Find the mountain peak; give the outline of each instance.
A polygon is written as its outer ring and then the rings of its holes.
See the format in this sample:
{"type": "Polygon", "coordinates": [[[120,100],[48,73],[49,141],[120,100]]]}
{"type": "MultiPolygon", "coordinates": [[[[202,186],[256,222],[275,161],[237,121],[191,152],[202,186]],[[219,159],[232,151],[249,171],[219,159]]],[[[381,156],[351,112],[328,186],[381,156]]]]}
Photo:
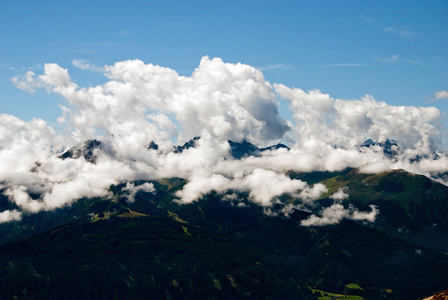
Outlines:
{"type": "Polygon", "coordinates": [[[249,156],[254,156],[256,157],[261,156],[259,148],[253,144],[245,140],[244,139],[241,143],[230,141],[232,140],[228,140],[228,142],[231,148],[230,152],[232,156],[236,159],[240,159],[249,156]]]}
{"type": "Polygon", "coordinates": [[[185,145],[181,146],[175,146],[174,149],[174,153],[181,153],[185,150],[190,149],[188,148],[193,148],[195,147],[197,142],[200,138],[199,136],[195,136],[194,138],[183,144],[185,145]]]}
{"type": "Polygon", "coordinates": [[[288,149],[290,148],[283,144],[278,144],[270,146],[264,148],[260,148],[244,139],[241,143],[230,141],[232,140],[228,140],[229,145],[231,146],[231,150],[230,151],[232,156],[236,159],[241,159],[249,156],[260,157],[262,152],[266,151],[270,151],[280,149],[285,149],[290,150],[288,149]]]}
{"type": "Polygon", "coordinates": [[[69,158],[76,159],[80,157],[84,157],[87,162],[95,163],[98,155],[99,151],[104,149],[104,143],[95,139],[90,140],[86,140],[83,144],[79,144],[71,148],[65,152],[61,155],[61,159],[65,159],[69,158]]]}
{"type": "Polygon", "coordinates": [[[378,142],[376,139],[372,138],[368,138],[361,146],[361,148],[368,148],[376,146],[379,146],[383,151],[384,155],[390,158],[394,158],[400,154],[402,150],[400,144],[399,146],[398,142],[392,139],[387,139],[383,142],[378,142]]]}

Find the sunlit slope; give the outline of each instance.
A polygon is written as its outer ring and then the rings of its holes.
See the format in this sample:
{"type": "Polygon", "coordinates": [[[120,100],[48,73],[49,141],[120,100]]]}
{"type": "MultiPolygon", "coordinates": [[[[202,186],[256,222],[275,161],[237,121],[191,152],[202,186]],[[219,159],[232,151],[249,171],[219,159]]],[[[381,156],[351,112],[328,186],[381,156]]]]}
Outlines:
{"type": "MultiPolygon", "coordinates": [[[[352,204],[363,210],[372,204],[377,206],[380,212],[372,226],[390,234],[419,244],[443,251],[448,252],[448,187],[421,175],[414,174],[401,170],[394,171],[377,174],[363,174],[354,169],[339,173],[334,173],[335,177],[325,178],[320,182],[326,185],[329,191],[327,197],[341,188],[346,188],[346,193],[350,196],[343,202],[352,204]]],[[[326,173],[326,177],[331,176],[326,173]]]]}

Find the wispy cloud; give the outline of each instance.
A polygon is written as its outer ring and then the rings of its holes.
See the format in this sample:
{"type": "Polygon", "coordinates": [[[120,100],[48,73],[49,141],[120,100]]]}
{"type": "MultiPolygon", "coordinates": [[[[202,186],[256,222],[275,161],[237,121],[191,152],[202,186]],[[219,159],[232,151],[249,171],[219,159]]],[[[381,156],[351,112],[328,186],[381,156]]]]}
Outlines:
{"type": "Polygon", "coordinates": [[[325,68],[336,67],[359,67],[368,66],[368,64],[362,63],[338,63],[334,64],[330,64],[320,65],[319,67],[325,68]]]}
{"type": "Polygon", "coordinates": [[[409,40],[411,41],[415,39],[417,35],[416,33],[411,31],[406,28],[402,28],[393,26],[388,26],[390,27],[385,27],[383,28],[383,32],[393,35],[396,35],[403,39],[409,40]]]}
{"type": "Polygon", "coordinates": [[[435,94],[436,101],[437,100],[444,99],[448,100],[448,91],[444,90],[440,90],[442,91],[437,91],[435,94]]]}
{"type": "Polygon", "coordinates": [[[394,63],[399,61],[399,55],[397,55],[393,54],[388,57],[383,58],[376,56],[375,56],[372,58],[378,61],[389,63],[394,63]]]}
{"type": "Polygon", "coordinates": [[[373,23],[376,21],[372,19],[365,16],[361,14],[358,16],[364,21],[368,23],[373,23]]]}
{"type": "Polygon", "coordinates": [[[82,70],[89,70],[99,72],[104,72],[104,68],[93,65],[88,62],[88,60],[84,59],[74,59],[73,58],[72,63],[73,66],[82,70]]]}
{"type": "Polygon", "coordinates": [[[21,72],[26,70],[30,71],[34,71],[43,69],[43,65],[41,64],[35,63],[33,66],[29,67],[21,66],[23,67],[17,67],[13,66],[8,63],[4,63],[0,65],[1,69],[2,68],[8,69],[12,71],[17,71],[21,72]]]}
{"type": "Polygon", "coordinates": [[[382,57],[374,56],[373,58],[374,60],[386,63],[407,63],[417,65],[422,65],[424,64],[420,61],[419,60],[405,59],[400,58],[400,56],[395,54],[393,54],[388,57],[382,57]]]}
{"type": "Polygon", "coordinates": [[[257,68],[262,71],[266,71],[280,69],[289,70],[293,68],[289,65],[281,63],[279,63],[277,64],[264,66],[257,68]]]}

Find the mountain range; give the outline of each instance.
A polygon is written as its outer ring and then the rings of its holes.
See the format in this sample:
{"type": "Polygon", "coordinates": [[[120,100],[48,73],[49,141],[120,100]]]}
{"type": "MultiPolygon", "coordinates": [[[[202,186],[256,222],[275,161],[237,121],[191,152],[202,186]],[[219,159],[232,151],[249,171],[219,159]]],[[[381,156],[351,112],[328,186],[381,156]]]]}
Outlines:
{"type": "MultiPolygon", "coordinates": [[[[399,169],[370,174],[353,167],[339,171],[286,172],[288,178],[305,182],[310,186],[322,185],[326,189],[312,205],[290,193],[281,194],[271,208],[250,201],[250,192],[238,190],[211,191],[192,203],[179,203],[178,194],[188,183],[187,179],[174,177],[151,180],[137,180],[111,185],[107,197],[81,198],[69,205],[53,210],[24,215],[22,220],[0,224],[0,299],[68,298],[197,299],[327,299],[338,298],[359,299],[418,299],[448,287],[448,187],[430,178],[399,169]],[[134,191],[131,198],[130,187],[143,187],[134,191]],[[331,218],[326,219],[326,212],[332,212],[331,218]]],[[[94,165],[101,151],[114,155],[101,141],[89,140],[62,153],[60,159],[83,159],[94,165]]],[[[267,151],[290,148],[282,144],[261,148],[246,141],[238,142],[228,141],[232,158],[237,160],[260,156],[267,151]]],[[[390,139],[382,143],[368,139],[360,148],[379,147],[392,159],[400,153],[399,143],[390,139]]],[[[178,153],[195,147],[200,138],[196,137],[183,145],[174,147],[171,152],[178,153]]],[[[2,211],[15,209],[2,189],[0,193],[0,207],[2,211]]],[[[159,145],[150,141],[148,149],[159,151],[159,145]]]]}

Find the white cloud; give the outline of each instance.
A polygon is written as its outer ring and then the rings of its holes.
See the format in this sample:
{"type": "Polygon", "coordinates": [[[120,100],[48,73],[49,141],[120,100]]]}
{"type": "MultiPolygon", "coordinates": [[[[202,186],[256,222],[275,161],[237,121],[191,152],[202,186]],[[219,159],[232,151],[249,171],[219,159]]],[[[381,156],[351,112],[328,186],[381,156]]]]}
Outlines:
{"type": "Polygon", "coordinates": [[[44,74],[40,75],[36,77],[35,73],[29,70],[23,78],[17,77],[12,78],[13,83],[19,88],[30,92],[34,92],[38,88],[46,88],[48,92],[59,92],[65,89],[74,89],[78,87],[72,82],[68,73],[68,70],[62,68],[56,64],[52,63],[48,63],[44,65],[44,74]]]}
{"type": "Polygon", "coordinates": [[[295,193],[307,187],[307,184],[299,180],[292,180],[284,174],[280,174],[270,170],[256,168],[249,174],[236,173],[232,179],[219,174],[211,174],[204,171],[196,171],[182,190],[177,193],[181,203],[189,203],[198,200],[211,191],[222,193],[228,190],[232,190],[249,193],[249,199],[253,202],[265,207],[271,206],[276,197],[288,193],[295,193]]]}
{"type": "Polygon", "coordinates": [[[87,61],[89,60],[81,59],[74,59],[73,58],[72,63],[73,66],[82,70],[87,70],[100,72],[104,72],[106,70],[102,67],[99,67],[91,64],[87,61]]]}
{"type": "Polygon", "coordinates": [[[338,191],[331,195],[330,198],[335,200],[337,201],[341,201],[348,198],[349,196],[350,195],[345,192],[349,189],[347,188],[339,188],[338,191]]]}
{"type": "Polygon", "coordinates": [[[361,14],[358,16],[363,20],[368,23],[373,23],[376,21],[372,19],[361,14]]]}
{"type": "Polygon", "coordinates": [[[12,78],[12,82],[20,89],[33,93],[36,91],[36,88],[40,87],[38,83],[36,83],[35,78],[35,73],[32,71],[27,71],[25,75],[22,78],[18,77],[14,77],[12,78]]]}
{"type": "Polygon", "coordinates": [[[325,185],[324,185],[320,183],[316,183],[318,184],[314,184],[312,187],[308,187],[302,191],[298,196],[306,202],[310,202],[319,198],[322,194],[327,192],[328,191],[325,185]]]}
{"type": "MultiPolygon", "coordinates": [[[[406,148],[413,148],[428,152],[435,150],[439,145],[440,140],[438,128],[432,122],[440,119],[441,115],[439,110],[433,107],[393,106],[377,101],[371,96],[367,95],[360,100],[341,100],[331,98],[328,94],[324,94],[317,90],[306,92],[300,89],[292,89],[280,84],[274,84],[275,90],[285,99],[290,102],[290,106],[293,113],[294,123],[294,129],[291,133],[291,139],[296,141],[296,147],[308,149],[316,153],[322,153],[322,157],[331,158],[327,153],[338,154],[333,150],[334,146],[346,149],[352,149],[361,144],[369,137],[374,138],[379,141],[384,141],[389,138],[397,140],[406,148]]],[[[350,155],[348,152],[339,152],[339,154],[350,155]]]]}
{"type": "Polygon", "coordinates": [[[288,70],[293,68],[290,65],[281,63],[277,63],[279,64],[270,65],[257,68],[262,71],[266,71],[279,69],[288,70]]]}
{"type": "Polygon", "coordinates": [[[122,190],[128,193],[128,201],[131,202],[135,201],[135,197],[138,192],[144,192],[156,194],[156,190],[153,184],[154,183],[144,183],[140,185],[136,186],[132,183],[128,182],[126,185],[122,190]]]}
{"type": "Polygon", "coordinates": [[[0,224],[9,222],[14,221],[20,221],[22,217],[22,213],[15,209],[16,210],[7,210],[0,212],[0,224]]]}
{"type": "MultiPolygon", "coordinates": [[[[321,183],[310,186],[303,181],[290,179],[285,172],[334,171],[352,167],[364,172],[379,172],[395,169],[403,169],[428,176],[443,174],[448,168],[448,157],[442,155],[435,161],[432,153],[441,148],[444,131],[441,111],[433,107],[393,106],[376,100],[369,94],[359,100],[336,99],[317,90],[307,92],[279,84],[272,85],[266,81],[261,71],[248,65],[224,63],[221,59],[204,57],[191,76],[181,76],[174,70],[134,60],[118,62],[103,69],[108,82],[98,86],[80,87],[72,81],[68,71],[55,64],[45,64],[43,74],[36,74],[31,71],[13,80],[17,87],[31,92],[41,88],[64,97],[66,102],[62,107],[62,116],[58,119],[63,130],[58,132],[42,120],[36,119],[26,122],[10,115],[0,114],[0,181],[5,194],[19,207],[18,213],[30,213],[65,206],[82,197],[108,197],[110,185],[140,180],[176,177],[186,178],[187,184],[177,194],[180,204],[196,201],[213,190],[219,193],[240,192],[249,194],[249,200],[269,209],[283,193],[291,194],[310,205],[328,190],[321,183]],[[261,147],[287,140],[292,148],[262,152],[261,156],[236,160],[230,157],[228,139],[235,141],[246,139],[261,147]],[[87,139],[100,139],[103,147],[95,150],[96,160],[60,158],[62,151],[73,146],[84,147],[87,139]],[[390,138],[399,141],[402,151],[393,159],[385,155],[380,147],[360,148],[361,144],[370,137],[382,142],[390,138]],[[278,111],[278,96],[286,99],[293,114],[293,120],[287,121],[281,118],[278,111]],[[195,146],[180,153],[172,153],[173,144],[181,144],[195,136],[201,136],[195,146]],[[159,145],[158,151],[147,149],[152,140],[159,145]],[[417,155],[424,158],[418,161],[409,161],[417,155]]],[[[344,218],[372,220],[377,211],[360,212],[353,208],[334,206],[307,223],[332,223],[344,218]]],[[[130,201],[138,190],[152,191],[150,184],[141,186],[127,185],[130,201]]],[[[74,60],[73,65],[91,71],[97,68],[86,61],[74,60]]],[[[331,196],[339,202],[347,196],[347,190],[341,190],[331,196]]],[[[19,214],[5,212],[5,219],[17,219],[19,214]]],[[[236,206],[242,199],[232,199],[236,206]]],[[[401,61],[398,56],[392,60],[401,61]]]]}
{"type": "Polygon", "coordinates": [[[448,91],[444,90],[440,90],[435,93],[436,100],[443,99],[447,99],[448,101],[448,91]]]}
{"type": "Polygon", "coordinates": [[[11,202],[15,203],[19,207],[28,212],[35,213],[40,211],[44,209],[45,205],[43,202],[36,200],[31,199],[27,191],[26,187],[22,186],[15,186],[8,189],[4,192],[4,195],[8,196],[11,202]]]}
{"type": "Polygon", "coordinates": [[[347,209],[340,204],[334,204],[331,206],[326,208],[319,213],[319,216],[313,214],[306,219],[301,221],[301,226],[321,226],[332,225],[340,223],[343,219],[348,219],[360,221],[374,222],[379,211],[374,205],[370,206],[372,212],[361,212],[352,206],[347,209]]]}
{"type": "Polygon", "coordinates": [[[64,146],[71,143],[70,139],[61,136],[44,121],[39,119],[33,119],[29,122],[25,122],[13,116],[4,114],[0,114],[0,182],[6,182],[11,186],[26,186],[34,191],[38,192],[45,183],[45,178],[41,178],[38,173],[34,171],[38,164],[48,161],[55,152],[61,151],[64,146]]]}
{"type": "Polygon", "coordinates": [[[248,175],[241,180],[238,178],[233,182],[236,189],[248,190],[250,191],[249,195],[254,202],[264,206],[270,206],[274,198],[286,193],[291,194],[303,189],[308,185],[302,181],[289,179],[286,175],[277,173],[273,171],[262,169],[255,169],[252,173],[248,175]]]}
{"type": "Polygon", "coordinates": [[[109,189],[111,185],[115,185],[121,182],[134,180],[135,176],[135,171],[131,167],[120,162],[101,157],[95,164],[87,162],[84,160],[73,160],[67,165],[58,161],[54,161],[54,165],[48,169],[44,169],[43,172],[48,170],[56,173],[47,174],[49,180],[51,184],[48,191],[42,195],[42,199],[45,204],[45,209],[50,210],[70,204],[77,199],[84,198],[105,197],[110,195],[109,189]],[[54,171],[59,170],[58,174],[54,171]],[[64,169],[63,165],[68,168],[64,169]]]}
{"type": "MultiPolygon", "coordinates": [[[[70,104],[62,120],[74,127],[78,136],[92,136],[94,127],[106,133],[113,131],[115,136],[120,136],[119,132],[125,129],[127,133],[132,132],[164,139],[170,137],[158,135],[157,125],[146,117],[145,112],[156,112],[167,115],[168,119],[180,124],[182,130],[180,138],[198,135],[205,129],[220,140],[230,139],[239,141],[245,139],[259,143],[279,141],[289,128],[278,112],[278,104],[271,86],[264,78],[259,70],[243,64],[227,64],[218,59],[204,57],[199,66],[190,77],[179,76],[174,70],[146,64],[137,60],[120,62],[106,68],[106,74],[111,80],[105,84],[95,87],[79,89],[70,79],[65,69],[52,65],[45,65],[45,74],[35,78],[34,88],[41,85],[65,97],[70,104]],[[59,85],[57,80],[62,80],[59,85]]],[[[86,68],[90,66],[75,61],[79,67],[86,68]]]]}
{"type": "Polygon", "coordinates": [[[219,174],[208,174],[205,172],[201,172],[201,174],[195,174],[183,188],[182,190],[177,192],[176,194],[180,199],[179,203],[190,203],[198,200],[208,193],[215,191],[221,193],[230,187],[230,180],[219,174]]]}
{"type": "Polygon", "coordinates": [[[374,205],[370,205],[368,206],[372,209],[371,210],[370,212],[362,212],[358,210],[351,205],[350,208],[351,212],[350,219],[360,221],[366,221],[371,223],[375,222],[377,216],[379,212],[378,208],[374,205]]]}
{"type": "Polygon", "coordinates": [[[341,204],[333,204],[333,205],[324,209],[320,214],[320,216],[312,215],[306,219],[301,221],[301,226],[319,226],[332,225],[337,224],[344,219],[349,217],[349,211],[345,209],[341,204]]]}

